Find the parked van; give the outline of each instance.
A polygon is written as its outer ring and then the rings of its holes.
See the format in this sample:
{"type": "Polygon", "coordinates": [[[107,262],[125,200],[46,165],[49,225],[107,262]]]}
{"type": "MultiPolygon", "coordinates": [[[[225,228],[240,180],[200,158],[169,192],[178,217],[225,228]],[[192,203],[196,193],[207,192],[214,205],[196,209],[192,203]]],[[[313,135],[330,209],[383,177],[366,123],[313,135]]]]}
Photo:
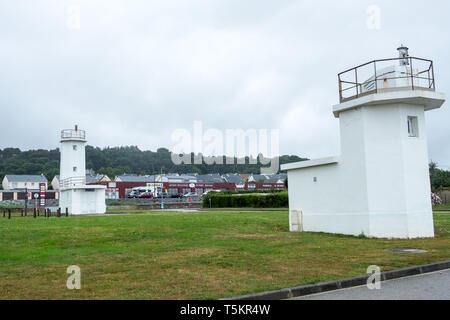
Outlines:
{"type": "Polygon", "coordinates": [[[130,193],[129,193],[127,197],[130,198],[139,198],[141,194],[146,193],[152,193],[153,195],[153,188],[147,187],[134,187],[130,193]]]}

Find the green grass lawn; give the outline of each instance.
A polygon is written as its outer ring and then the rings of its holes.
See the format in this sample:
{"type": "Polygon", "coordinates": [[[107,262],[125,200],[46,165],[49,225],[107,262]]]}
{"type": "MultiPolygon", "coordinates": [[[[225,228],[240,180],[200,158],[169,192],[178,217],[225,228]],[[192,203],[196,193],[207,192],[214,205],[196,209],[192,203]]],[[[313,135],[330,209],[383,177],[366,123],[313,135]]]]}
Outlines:
{"type": "Polygon", "coordinates": [[[433,210],[448,211],[450,211],[450,204],[442,204],[444,205],[439,205],[433,206],[433,210]]]}
{"type": "Polygon", "coordinates": [[[370,239],[318,233],[288,233],[288,212],[195,212],[191,213],[169,212],[150,212],[145,214],[58,218],[0,218],[0,299],[206,299],[227,297],[364,274],[368,265],[378,265],[385,270],[450,259],[450,213],[435,213],[436,238],[407,240],[370,239]],[[66,285],[67,276],[66,270],[69,265],[77,265],[81,268],[82,290],[67,290],[66,285]],[[429,250],[424,254],[398,253],[383,251],[394,246],[429,250]]]}

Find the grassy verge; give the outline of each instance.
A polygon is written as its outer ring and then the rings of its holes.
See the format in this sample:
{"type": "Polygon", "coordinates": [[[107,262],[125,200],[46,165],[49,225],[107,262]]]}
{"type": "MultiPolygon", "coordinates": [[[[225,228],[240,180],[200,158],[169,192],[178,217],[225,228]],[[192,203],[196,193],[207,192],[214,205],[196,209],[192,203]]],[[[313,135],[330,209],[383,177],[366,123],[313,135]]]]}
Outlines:
{"type": "Polygon", "coordinates": [[[249,211],[247,210],[256,211],[262,211],[260,212],[269,211],[285,211],[290,209],[287,207],[269,208],[265,208],[245,207],[239,207],[237,208],[202,208],[201,210],[221,211],[221,210],[225,211],[229,210],[236,211],[249,211]]]}
{"type": "Polygon", "coordinates": [[[364,274],[368,265],[378,265],[385,270],[450,259],[450,214],[442,213],[435,214],[436,238],[407,240],[367,239],[338,235],[315,233],[289,233],[287,212],[151,212],[146,214],[38,219],[28,218],[0,219],[0,299],[205,299],[226,297],[305,284],[364,274]],[[69,265],[77,265],[81,268],[82,290],[67,290],[66,285],[67,276],[66,270],[69,265]],[[424,254],[398,253],[388,252],[383,249],[395,247],[407,247],[429,250],[424,254]]]}
{"type": "Polygon", "coordinates": [[[433,206],[433,210],[448,211],[450,211],[450,204],[442,204],[444,205],[439,205],[433,206]]]}
{"type": "Polygon", "coordinates": [[[0,204],[0,210],[3,209],[18,209],[23,208],[23,206],[13,205],[6,205],[0,204]]]}

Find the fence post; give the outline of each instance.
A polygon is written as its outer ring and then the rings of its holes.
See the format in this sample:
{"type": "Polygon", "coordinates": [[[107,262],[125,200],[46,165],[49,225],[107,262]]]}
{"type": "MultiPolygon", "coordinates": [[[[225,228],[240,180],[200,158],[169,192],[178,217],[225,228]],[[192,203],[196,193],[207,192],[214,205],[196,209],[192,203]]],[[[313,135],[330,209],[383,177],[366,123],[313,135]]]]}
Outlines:
{"type": "Polygon", "coordinates": [[[3,211],[3,217],[5,217],[5,215],[6,209],[1,210],[3,211]]]}
{"type": "Polygon", "coordinates": [[[11,209],[8,209],[8,219],[11,219],[11,209]]]}
{"type": "Polygon", "coordinates": [[[60,207],[59,209],[58,207],[57,212],[57,217],[61,217],[60,207]]]}
{"type": "Polygon", "coordinates": [[[36,210],[34,207],[33,212],[33,218],[36,218],[36,210]]]}
{"type": "Polygon", "coordinates": [[[24,215],[24,209],[21,209],[21,217],[25,216],[24,215]]]}
{"type": "Polygon", "coordinates": [[[66,206],[65,212],[67,218],[69,216],[68,212],[68,208],[66,206]]]}
{"type": "Polygon", "coordinates": [[[40,214],[40,209],[37,209],[37,215],[39,218],[40,214]]]}

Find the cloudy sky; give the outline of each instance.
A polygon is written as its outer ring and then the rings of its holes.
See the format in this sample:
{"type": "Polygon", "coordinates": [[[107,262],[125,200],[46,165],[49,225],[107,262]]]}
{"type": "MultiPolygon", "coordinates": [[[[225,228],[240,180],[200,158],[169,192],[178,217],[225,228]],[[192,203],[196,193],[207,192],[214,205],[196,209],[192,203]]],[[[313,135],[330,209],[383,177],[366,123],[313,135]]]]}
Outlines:
{"type": "MultiPolygon", "coordinates": [[[[57,148],[59,131],[77,124],[88,132],[89,144],[96,146],[138,145],[143,150],[174,146],[170,136],[177,129],[193,130],[194,120],[202,121],[204,129],[280,129],[280,152],[313,158],[339,154],[339,126],[331,111],[332,106],[338,102],[337,74],[346,69],[374,59],[396,57],[396,48],[402,43],[410,47],[410,54],[435,60],[437,89],[445,93],[450,92],[449,1],[405,1],[195,0],[127,1],[115,0],[0,0],[0,88],[1,128],[0,147],[18,147],[22,149],[57,148]]],[[[449,128],[450,110],[446,103],[443,108],[426,113],[430,158],[450,170],[449,128]]]]}

